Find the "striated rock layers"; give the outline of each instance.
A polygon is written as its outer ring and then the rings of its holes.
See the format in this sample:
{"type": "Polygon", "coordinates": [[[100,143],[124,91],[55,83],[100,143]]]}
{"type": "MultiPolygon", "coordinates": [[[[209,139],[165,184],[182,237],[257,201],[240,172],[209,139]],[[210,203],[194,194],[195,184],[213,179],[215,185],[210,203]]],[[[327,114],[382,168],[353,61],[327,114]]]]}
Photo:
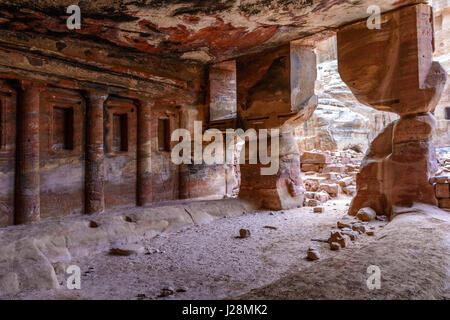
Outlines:
{"type": "MultiPolygon", "coordinates": [[[[450,70],[450,2],[440,0],[438,1],[433,1],[433,5],[435,40],[435,49],[434,56],[435,60],[439,62],[448,74],[450,70]]],[[[443,91],[442,96],[434,112],[437,121],[435,134],[433,139],[437,148],[450,146],[450,81],[447,81],[443,91]]]]}
{"type": "Polygon", "coordinates": [[[429,179],[437,169],[437,165],[432,137],[436,122],[432,113],[437,105],[446,81],[447,75],[439,63],[433,61],[433,32],[431,7],[424,3],[381,15],[381,29],[368,29],[365,21],[349,25],[341,29],[337,35],[339,70],[341,76],[360,102],[368,104],[378,110],[396,113],[401,117],[386,127],[373,141],[364,159],[357,177],[357,193],[348,212],[354,216],[362,207],[369,207],[375,210],[378,215],[385,214],[392,218],[394,214],[396,206],[411,206],[415,201],[437,205],[437,201],[429,179]]]}

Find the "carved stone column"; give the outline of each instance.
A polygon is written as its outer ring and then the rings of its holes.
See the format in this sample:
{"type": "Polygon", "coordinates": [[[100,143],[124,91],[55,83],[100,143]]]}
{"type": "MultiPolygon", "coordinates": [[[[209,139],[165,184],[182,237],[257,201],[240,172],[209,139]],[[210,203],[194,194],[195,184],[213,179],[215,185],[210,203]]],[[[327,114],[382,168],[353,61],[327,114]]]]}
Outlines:
{"type": "Polygon", "coordinates": [[[143,206],[152,202],[152,180],[151,157],[151,109],[154,103],[146,101],[140,101],[138,109],[138,155],[137,162],[138,160],[137,177],[137,205],[143,206]]]}
{"type": "Polygon", "coordinates": [[[40,187],[39,164],[39,117],[40,95],[41,91],[45,88],[45,85],[26,81],[20,81],[19,103],[18,142],[17,184],[16,193],[15,225],[40,220],[40,187]]]}
{"type": "Polygon", "coordinates": [[[104,154],[103,105],[108,96],[107,94],[92,91],[87,93],[87,133],[86,156],[86,174],[85,181],[86,203],[86,214],[100,213],[104,212],[105,203],[104,202],[104,154]]]}

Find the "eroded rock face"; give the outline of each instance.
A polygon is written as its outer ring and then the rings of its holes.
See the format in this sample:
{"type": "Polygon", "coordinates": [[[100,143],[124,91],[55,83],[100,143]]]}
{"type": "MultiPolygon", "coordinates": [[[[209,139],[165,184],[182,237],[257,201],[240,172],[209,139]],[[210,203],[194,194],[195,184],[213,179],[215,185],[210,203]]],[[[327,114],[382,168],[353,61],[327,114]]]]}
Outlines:
{"type": "Polygon", "coordinates": [[[279,142],[279,169],[276,174],[268,175],[261,175],[261,164],[241,164],[241,188],[239,193],[240,197],[252,200],[269,209],[284,209],[302,206],[305,192],[300,174],[300,155],[298,147],[293,135],[294,127],[310,118],[317,105],[317,99],[314,88],[316,77],[315,67],[316,59],[313,48],[296,43],[292,43],[272,50],[238,59],[237,64],[237,104],[239,123],[246,129],[253,128],[257,129],[270,128],[280,129],[279,142]]]}
{"type": "Polygon", "coordinates": [[[311,150],[316,149],[333,151],[351,149],[365,153],[371,140],[388,124],[399,117],[395,114],[376,110],[358,101],[348,87],[339,76],[338,70],[337,57],[332,55],[333,49],[336,50],[335,37],[325,40],[327,55],[319,51],[319,59],[329,59],[318,64],[318,79],[316,83],[316,91],[318,98],[318,105],[310,119],[295,128],[295,134],[300,150],[311,150]]]}
{"type": "Polygon", "coordinates": [[[392,218],[395,213],[394,206],[412,206],[414,202],[419,202],[437,205],[437,201],[429,179],[437,169],[435,150],[432,138],[436,123],[432,113],[440,97],[447,75],[439,63],[432,61],[432,46],[433,36],[431,22],[431,7],[421,4],[382,15],[383,29],[369,31],[363,23],[357,23],[343,28],[338,34],[338,47],[339,71],[343,79],[350,87],[360,101],[366,103],[379,110],[394,112],[400,115],[399,119],[387,126],[372,142],[362,163],[360,172],[357,176],[357,193],[350,207],[349,214],[354,215],[363,207],[370,207],[379,214],[385,214],[392,218]],[[407,32],[407,36],[397,37],[402,32],[407,32]],[[398,24],[399,18],[403,23],[398,24]],[[357,36],[360,40],[354,41],[357,36]]]}
{"type": "Polygon", "coordinates": [[[437,169],[434,145],[432,141],[432,135],[435,124],[434,116],[430,113],[422,115],[403,117],[389,125],[375,138],[362,163],[360,172],[357,176],[357,194],[353,200],[348,214],[355,215],[362,207],[370,207],[379,214],[391,215],[393,206],[410,206],[415,202],[419,202],[437,205],[437,201],[432,186],[428,181],[437,169]]]}
{"type": "Polygon", "coordinates": [[[350,88],[358,100],[379,110],[392,112],[402,115],[433,112],[440,98],[447,76],[445,71],[439,63],[433,61],[433,45],[432,8],[427,5],[421,4],[384,14],[382,18],[382,29],[368,29],[365,21],[349,25],[341,29],[337,34],[339,69],[340,76],[350,88]]]}
{"type": "MultiPolygon", "coordinates": [[[[446,70],[447,74],[450,73],[450,7],[448,1],[433,1],[433,5],[435,40],[435,48],[434,57],[442,66],[446,70]]],[[[433,138],[436,147],[443,147],[450,146],[450,115],[447,114],[447,109],[450,108],[450,81],[447,81],[440,100],[436,107],[434,114],[437,120],[436,127],[436,133],[433,138]]]]}
{"type": "Polygon", "coordinates": [[[260,164],[240,164],[241,178],[241,185],[239,193],[239,197],[245,199],[250,199],[257,203],[261,206],[270,209],[277,210],[298,207],[303,205],[305,191],[300,172],[300,155],[291,131],[280,135],[280,144],[279,169],[276,174],[270,175],[262,175],[260,170],[264,166],[260,164]]]}

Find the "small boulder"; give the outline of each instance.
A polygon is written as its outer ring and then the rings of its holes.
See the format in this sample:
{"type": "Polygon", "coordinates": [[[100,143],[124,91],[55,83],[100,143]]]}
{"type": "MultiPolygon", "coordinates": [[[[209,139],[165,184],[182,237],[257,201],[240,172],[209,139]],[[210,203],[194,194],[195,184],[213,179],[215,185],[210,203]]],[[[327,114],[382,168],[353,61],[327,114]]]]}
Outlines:
{"type": "Polygon", "coordinates": [[[96,221],[90,220],[89,223],[89,227],[92,228],[98,228],[99,226],[99,225],[96,221]]]}
{"type": "Polygon", "coordinates": [[[332,231],[330,235],[330,237],[328,241],[330,243],[334,242],[339,243],[339,245],[343,248],[347,247],[350,240],[350,238],[346,235],[342,234],[341,231],[332,231]]]}
{"type": "Polygon", "coordinates": [[[324,209],[323,207],[314,207],[313,212],[316,213],[323,213],[324,209]]]}
{"type": "Polygon", "coordinates": [[[363,221],[370,221],[376,218],[376,213],[372,208],[368,207],[360,208],[356,216],[359,219],[363,221]]]}
{"type": "Polygon", "coordinates": [[[239,235],[240,233],[239,238],[246,238],[250,237],[250,230],[246,229],[240,229],[239,233],[239,235]]]}
{"type": "Polygon", "coordinates": [[[336,197],[338,196],[340,192],[340,188],[338,184],[332,183],[333,184],[324,183],[319,186],[319,191],[324,191],[328,193],[331,197],[336,197]]]}
{"type": "Polygon", "coordinates": [[[306,192],[305,194],[305,198],[308,199],[313,199],[315,198],[315,194],[317,193],[314,192],[306,192]]]}
{"type": "Polygon", "coordinates": [[[320,259],[320,255],[317,249],[313,248],[309,248],[307,252],[307,258],[310,260],[316,260],[320,259]]]}
{"type": "Polygon", "coordinates": [[[330,249],[335,251],[339,250],[341,246],[340,245],[339,243],[335,242],[330,242],[330,249]]]}
{"type": "Polygon", "coordinates": [[[354,196],[356,193],[356,186],[351,185],[349,186],[343,187],[342,189],[345,194],[350,196],[354,196]]]}
{"type": "Polygon", "coordinates": [[[171,287],[166,287],[168,288],[163,288],[159,296],[157,297],[167,297],[174,294],[175,292],[175,290],[171,287]]]}
{"type": "Polygon", "coordinates": [[[350,228],[351,230],[351,226],[348,224],[344,223],[340,221],[337,222],[337,226],[339,229],[346,228],[350,228]]]}
{"type": "Polygon", "coordinates": [[[325,202],[329,200],[330,200],[330,196],[327,192],[323,191],[319,192],[316,192],[314,195],[314,199],[319,201],[321,202],[325,202]]]}
{"type": "Polygon", "coordinates": [[[331,158],[328,154],[320,152],[313,152],[305,151],[301,156],[301,163],[304,164],[324,164],[331,163],[331,158]]]}
{"type": "Polygon", "coordinates": [[[128,256],[132,254],[133,252],[129,250],[118,248],[112,248],[109,250],[109,254],[111,255],[118,256],[128,256]]]}
{"type": "Polygon", "coordinates": [[[351,177],[346,177],[338,181],[338,183],[342,188],[346,187],[351,184],[353,183],[353,178],[351,177]]]}
{"type": "Polygon", "coordinates": [[[306,202],[307,206],[313,207],[316,207],[318,205],[318,201],[314,199],[310,199],[306,202]]]}
{"type": "Polygon", "coordinates": [[[145,247],[138,244],[129,244],[127,245],[123,245],[117,246],[115,245],[110,248],[109,253],[110,255],[123,256],[128,256],[132,254],[140,254],[145,253],[146,250],[145,247]]]}
{"type": "Polygon", "coordinates": [[[357,240],[358,236],[358,232],[347,228],[345,228],[341,230],[341,232],[343,235],[347,235],[350,239],[350,240],[354,241],[357,240]]]}
{"type": "Polygon", "coordinates": [[[361,234],[364,233],[365,233],[366,230],[364,225],[357,223],[352,225],[352,230],[355,231],[356,231],[361,234]]]}

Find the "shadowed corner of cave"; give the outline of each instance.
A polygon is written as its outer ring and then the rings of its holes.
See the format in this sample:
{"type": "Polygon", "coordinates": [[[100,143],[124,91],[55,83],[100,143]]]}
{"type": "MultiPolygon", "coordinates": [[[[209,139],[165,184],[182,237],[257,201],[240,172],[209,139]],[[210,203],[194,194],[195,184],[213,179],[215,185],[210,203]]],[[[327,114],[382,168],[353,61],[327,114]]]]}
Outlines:
{"type": "Polygon", "coordinates": [[[94,2],[80,3],[80,28],[70,28],[64,1],[42,2],[23,0],[0,2],[0,299],[109,299],[138,300],[298,299],[449,299],[450,152],[449,49],[450,8],[447,1],[404,1],[360,0],[357,5],[322,1],[220,1],[214,4],[204,1],[162,1],[117,2],[108,6],[94,2]],[[382,28],[368,28],[366,9],[370,5],[380,6],[382,28]]]}

